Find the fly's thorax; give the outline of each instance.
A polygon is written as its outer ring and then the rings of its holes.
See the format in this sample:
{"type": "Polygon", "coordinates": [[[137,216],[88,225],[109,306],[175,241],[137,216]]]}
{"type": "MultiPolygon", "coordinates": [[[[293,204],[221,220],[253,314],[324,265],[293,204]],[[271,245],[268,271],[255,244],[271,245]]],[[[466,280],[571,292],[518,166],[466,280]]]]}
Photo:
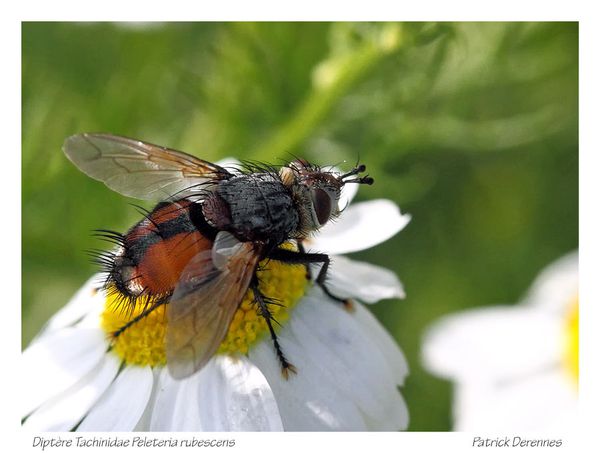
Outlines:
{"type": "Polygon", "coordinates": [[[299,216],[290,192],[277,176],[270,173],[255,173],[236,176],[220,183],[210,195],[203,202],[203,213],[207,221],[217,229],[231,232],[237,238],[242,241],[265,241],[280,243],[291,236],[298,226],[299,216]]]}

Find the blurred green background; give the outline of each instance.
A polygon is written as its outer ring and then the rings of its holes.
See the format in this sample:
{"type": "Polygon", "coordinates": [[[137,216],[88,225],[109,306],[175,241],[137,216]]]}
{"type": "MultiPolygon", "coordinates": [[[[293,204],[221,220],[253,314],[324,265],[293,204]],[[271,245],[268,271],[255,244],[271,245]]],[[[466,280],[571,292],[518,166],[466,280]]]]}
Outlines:
{"type": "Polygon", "coordinates": [[[23,244],[22,342],[24,347],[49,318],[95,270],[83,250],[103,246],[90,235],[94,228],[126,229],[140,217],[128,200],[85,176],[66,160],[60,149],[66,136],[86,131],[101,131],[130,136],[184,150],[211,161],[228,156],[277,162],[293,153],[322,164],[364,161],[377,182],[360,190],[359,199],[391,198],[414,217],[408,227],[386,244],[353,256],[396,270],[409,295],[404,301],[384,301],[371,308],[405,351],[412,371],[403,390],[410,410],[410,430],[450,430],[451,385],[427,374],[420,366],[420,344],[425,327],[442,315],[469,307],[516,303],[543,265],[578,246],[578,25],[574,23],[185,23],[172,24],[23,23],[23,68],[22,153],[23,244]]]}

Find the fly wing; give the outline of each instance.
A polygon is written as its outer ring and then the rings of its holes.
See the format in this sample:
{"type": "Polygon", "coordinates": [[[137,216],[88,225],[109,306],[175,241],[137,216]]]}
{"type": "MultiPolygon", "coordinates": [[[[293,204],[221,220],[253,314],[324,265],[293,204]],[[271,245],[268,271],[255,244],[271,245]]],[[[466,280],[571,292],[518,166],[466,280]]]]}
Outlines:
{"type": "Polygon", "coordinates": [[[110,188],[124,195],[140,199],[163,200],[172,195],[187,192],[201,191],[202,184],[210,180],[225,179],[231,175],[225,168],[178,151],[133,139],[106,134],[85,133],[67,138],[63,146],[64,153],[77,167],[90,177],[103,182],[110,188]]]}
{"type": "Polygon", "coordinates": [[[203,367],[216,352],[226,334],[234,314],[248,288],[260,256],[252,243],[240,243],[228,233],[219,232],[212,250],[200,253],[187,265],[167,307],[167,325],[166,344],[167,364],[170,374],[177,379],[185,378],[203,367]]]}

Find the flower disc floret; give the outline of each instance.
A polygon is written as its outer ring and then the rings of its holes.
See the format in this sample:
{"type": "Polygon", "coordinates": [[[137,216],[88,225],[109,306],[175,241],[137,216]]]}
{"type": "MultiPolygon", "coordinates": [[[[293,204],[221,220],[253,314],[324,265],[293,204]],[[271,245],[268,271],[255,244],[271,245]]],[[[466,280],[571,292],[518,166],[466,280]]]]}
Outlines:
{"type": "MultiPolygon", "coordinates": [[[[114,339],[111,350],[127,364],[145,366],[162,366],[166,365],[165,336],[168,323],[166,305],[161,305],[146,316],[129,327],[114,339]]],[[[276,321],[275,325],[276,331],[289,317],[290,312],[304,294],[308,283],[306,268],[302,265],[290,265],[271,260],[262,260],[257,271],[260,291],[270,303],[268,307],[276,321]]],[[[250,348],[268,333],[268,327],[265,320],[258,312],[253,299],[253,292],[249,289],[246,293],[235,314],[225,337],[218,350],[218,354],[247,354],[250,348]]],[[[143,303],[136,303],[131,310],[124,310],[115,291],[107,291],[108,295],[101,318],[101,326],[106,333],[111,335],[129,321],[142,313],[146,307],[143,303]]],[[[287,244],[285,248],[292,248],[287,244]]]]}

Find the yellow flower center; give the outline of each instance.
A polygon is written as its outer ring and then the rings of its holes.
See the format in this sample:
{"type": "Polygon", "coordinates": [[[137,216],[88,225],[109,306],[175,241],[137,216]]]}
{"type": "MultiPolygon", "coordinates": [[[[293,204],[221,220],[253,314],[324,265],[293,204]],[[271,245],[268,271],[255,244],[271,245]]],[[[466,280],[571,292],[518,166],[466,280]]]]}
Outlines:
{"type": "MultiPolygon", "coordinates": [[[[146,366],[162,366],[166,365],[165,338],[167,324],[166,305],[162,305],[140,320],[134,323],[113,340],[112,349],[125,363],[146,366]]],[[[259,289],[266,297],[277,302],[268,306],[275,320],[274,327],[278,330],[278,323],[283,324],[289,317],[290,311],[304,294],[307,283],[306,270],[303,265],[290,265],[271,260],[264,260],[260,264],[257,274],[259,281],[259,289]]],[[[266,321],[258,314],[256,306],[253,302],[253,292],[248,290],[238,308],[229,327],[228,331],[217,353],[222,354],[247,353],[252,345],[269,333],[266,321]]],[[[119,304],[119,296],[112,291],[108,291],[105,308],[101,316],[101,326],[105,332],[112,334],[144,311],[144,303],[137,303],[132,310],[124,310],[122,304],[119,304]]],[[[289,249],[291,245],[283,246],[289,249]]]]}
{"type": "Polygon", "coordinates": [[[578,295],[572,302],[566,316],[564,332],[565,332],[565,344],[563,357],[565,366],[576,383],[578,383],[579,371],[579,329],[579,314],[578,295]]]}

